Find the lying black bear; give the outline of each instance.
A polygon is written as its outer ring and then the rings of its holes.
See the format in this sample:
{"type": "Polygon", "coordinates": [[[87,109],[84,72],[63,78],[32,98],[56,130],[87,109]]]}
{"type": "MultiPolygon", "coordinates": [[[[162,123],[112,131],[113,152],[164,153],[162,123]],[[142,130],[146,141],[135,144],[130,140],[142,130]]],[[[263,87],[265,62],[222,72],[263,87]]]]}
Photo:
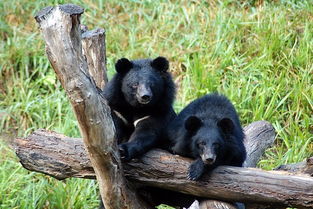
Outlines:
{"type": "Polygon", "coordinates": [[[235,108],[226,97],[218,94],[209,94],[192,102],[185,108],[181,112],[169,125],[167,136],[172,144],[172,148],[173,153],[196,159],[189,167],[188,178],[192,180],[198,180],[205,171],[209,171],[220,165],[240,166],[241,167],[246,157],[246,151],[243,143],[244,135],[235,108]]]}
{"type": "Polygon", "coordinates": [[[117,130],[117,137],[122,160],[128,161],[134,158],[138,157],[146,152],[150,149],[159,145],[164,131],[168,122],[172,120],[176,115],[172,107],[175,94],[175,86],[171,76],[168,71],[169,63],[167,59],[163,57],[158,57],[153,60],[149,59],[129,60],[125,58],[118,60],[115,66],[117,72],[113,78],[109,81],[104,90],[104,96],[107,100],[112,110],[113,119],[117,130]]]}

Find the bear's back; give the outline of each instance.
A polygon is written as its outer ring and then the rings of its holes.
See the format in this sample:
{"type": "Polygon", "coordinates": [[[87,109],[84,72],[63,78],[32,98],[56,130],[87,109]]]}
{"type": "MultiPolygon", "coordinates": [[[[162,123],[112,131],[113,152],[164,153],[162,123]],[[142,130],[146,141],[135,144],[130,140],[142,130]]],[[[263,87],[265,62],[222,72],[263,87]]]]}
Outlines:
{"type": "Polygon", "coordinates": [[[241,128],[240,121],[235,108],[229,100],[224,96],[217,93],[211,93],[195,100],[185,107],[178,115],[170,124],[168,128],[168,138],[172,141],[176,141],[175,137],[179,139],[181,134],[185,133],[184,123],[186,119],[190,116],[195,116],[201,119],[203,123],[204,123],[206,127],[211,126],[216,127],[217,122],[224,118],[228,118],[232,120],[235,126],[234,135],[240,140],[242,140],[244,136],[241,128]]]}
{"type": "Polygon", "coordinates": [[[239,118],[238,117],[235,109],[231,102],[224,96],[216,93],[212,93],[195,100],[192,102],[187,106],[179,113],[178,117],[182,117],[182,119],[186,119],[188,117],[192,115],[194,115],[204,120],[209,119],[207,118],[218,120],[227,117],[233,120],[234,120],[235,123],[239,122],[239,118]]]}

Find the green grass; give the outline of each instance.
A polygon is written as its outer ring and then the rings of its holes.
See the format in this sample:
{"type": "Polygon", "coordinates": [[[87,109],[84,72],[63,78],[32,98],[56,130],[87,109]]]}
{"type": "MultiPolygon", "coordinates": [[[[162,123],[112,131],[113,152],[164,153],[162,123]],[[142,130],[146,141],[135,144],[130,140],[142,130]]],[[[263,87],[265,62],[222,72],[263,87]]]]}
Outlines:
{"type": "Polygon", "coordinates": [[[0,163],[1,167],[0,172],[0,208],[6,209],[11,208],[23,208],[27,209],[32,208],[54,208],[58,209],[69,208],[96,208],[99,204],[97,197],[98,197],[97,184],[95,180],[71,179],[61,181],[51,178],[45,175],[27,171],[18,162],[17,158],[7,144],[1,141],[0,144],[0,150],[1,156],[0,163]]]}
{"type": "MultiPolygon", "coordinates": [[[[290,0],[273,1],[233,0],[207,1],[196,0],[192,1],[154,1],[150,0],[142,1],[137,0],[125,1],[112,0],[84,1],[74,0],[70,2],[83,6],[86,9],[81,21],[91,29],[101,27],[106,29],[108,67],[110,76],[114,73],[114,62],[120,57],[134,58],[155,57],[159,55],[167,57],[171,63],[171,69],[178,87],[178,92],[175,108],[178,112],[191,101],[209,92],[218,91],[228,96],[238,109],[243,126],[257,120],[267,120],[273,124],[277,132],[276,144],[268,150],[258,165],[265,169],[271,169],[281,164],[301,161],[307,157],[313,155],[313,100],[313,2],[309,0],[298,1],[290,0]]],[[[51,1],[1,0],[0,5],[0,89],[0,128],[2,136],[24,136],[39,128],[45,128],[58,131],[69,136],[80,136],[76,120],[68,101],[44,53],[44,43],[33,17],[42,7],[68,1],[51,1]]],[[[0,208],[96,208],[98,203],[97,188],[95,181],[72,179],[60,182],[43,175],[27,171],[22,168],[14,154],[5,142],[0,142],[0,208]]],[[[4,141],[4,137],[0,137],[0,141],[4,141]]]]}

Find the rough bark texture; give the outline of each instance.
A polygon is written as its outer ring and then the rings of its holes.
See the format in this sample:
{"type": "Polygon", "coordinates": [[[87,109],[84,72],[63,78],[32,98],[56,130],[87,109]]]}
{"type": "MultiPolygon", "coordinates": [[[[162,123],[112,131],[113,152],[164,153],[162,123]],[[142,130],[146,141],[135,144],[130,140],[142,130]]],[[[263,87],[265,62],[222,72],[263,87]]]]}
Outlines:
{"type": "Polygon", "coordinates": [[[307,158],[305,161],[297,163],[292,164],[282,165],[275,169],[276,170],[281,170],[291,172],[297,174],[307,174],[311,176],[313,176],[313,157],[309,157],[311,158],[307,158]]]}
{"type": "Polygon", "coordinates": [[[88,69],[90,74],[94,80],[96,84],[97,87],[102,90],[107,82],[108,81],[106,73],[106,54],[105,47],[105,33],[104,29],[94,29],[96,30],[89,31],[85,31],[82,35],[82,42],[83,54],[85,55],[88,66],[88,69]]]}
{"type": "MultiPolygon", "coordinates": [[[[125,164],[124,169],[126,177],[130,180],[142,186],[149,186],[172,190],[207,198],[214,199],[251,203],[258,203],[270,206],[276,208],[283,206],[304,207],[308,208],[313,207],[313,179],[307,175],[302,175],[294,176],[290,173],[279,171],[263,171],[259,169],[250,168],[220,167],[214,170],[211,175],[207,175],[199,182],[188,181],[186,178],[187,169],[192,159],[172,155],[166,151],[158,150],[152,150],[139,160],[125,164]]],[[[28,137],[24,139],[21,138],[16,140],[16,152],[25,168],[50,175],[59,179],[74,177],[94,178],[93,169],[84,150],[83,142],[79,139],[69,138],[53,132],[48,132],[44,130],[38,130],[28,137]]],[[[270,135],[263,129],[272,129],[267,122],[262,121],[253,123],[244,129],[246,134],[246,140],[272,140],[274,132],[270,135]],[[254,132],[259,134],[249,134],[250,127],[254,129],[254,132]]]]}
{"type": "Polygon", "coordinates": [[[47,55],[49,60],[69,98],[77,118],[83,139],[98,180],[101,194],[104,204],[107,209],[137,208],[144,208],[145,206],[138,202],[138,198],[134,195],[134,191],[127,187],[120,161],[116,142],[114,138],[115,131],[109,108],[105,101],[100,95],[94,81],[91,77],[88,70],[88,66],[82,51],[82,46],[80,24],[80,15],[84,12],[81,7],[71,4],[67,4],[54,7],[49,7],[45,8],[38,13],[35,18],[39,25],[45,41],[47,55]]]}
{"type": "Polygon", "coordinates": [[[247,157],[245,162],[244,163],[244,167],[256,167],[257,164],[260,158],[263,154],[266,149],[270,147],[274,143],[275,137],[275,131],[273,126],[269,123],[265,121],[259,121],[252,123],[244,128],[244,132],[246,136],[244,142],[246,149],[247,153],[247,157]]]}
{"type": "Polygon", "coordinates": [[[17,138],[15,141],[15,149],[16,153],[19,158],[21,163],[26,169],[46,174],[60,180],[72,177],[92,179],[95,179],[95,173],[87,153],[82,138],[70,138],[52,131],[48,131],[43,129],[39,129],[26,138],[17,138]]]}

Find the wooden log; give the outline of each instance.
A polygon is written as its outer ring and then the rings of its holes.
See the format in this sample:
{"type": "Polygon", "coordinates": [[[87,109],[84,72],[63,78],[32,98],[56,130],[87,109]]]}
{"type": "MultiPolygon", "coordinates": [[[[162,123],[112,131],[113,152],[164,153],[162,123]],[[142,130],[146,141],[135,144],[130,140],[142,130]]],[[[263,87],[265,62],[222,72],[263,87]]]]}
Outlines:
{"type": "Polygon", "coordinates": [[[88,31],[88,30],[83,32],[82,35],[82,43],[83,53],[86,58],[86,60],[88,65],[88,69],[91,76],[99,89],[103,90],[106,83],[107,83],[108,79],[106,73],[106,60],[105,33],[104,29],[94,29],[96,30],[88,31]]]}
{"type": "Polygon", "coordinates": [[[248,202],[277,206],[309,207],[313,207],[313,178],[306,176],[295,176],[287,172],[263,171],[259,169],[251,168],[247,168],[229,167],[221,166],[214,170],[211,175],[207,175],[199,182],[191,182],[186,179],[187,168],[190,164],[189,159],[178,158],[166,153],[157,153],[153,150],[143,157],[141,161],[128,163],[125,167],[127,171],[126,174],[129,180],[140,182],[141,185],[145,185],[183,192],[184,193],[206,198],[237,202],[248,202]]]}
{"type": "Polygon", "coordinates": [[[265,121],[257,121],[253,123],[252,123],[245,127],[244,128],[245,137],[244,142],[245,147],[247,152],[247,157],[245,161],[243,166],[246,167],[256,167],[257,164],[260,158],[263,154],[266,149],[270,147],[274,143],[275,137],[275,131],[273,126],[269,123],[265,121]]]}
{"type": "Polygon", "coordinates": [[[43,129],[38,129],[26,138],[16,138],[14,144],[16,153],[19,158],[21,163],[26,169],[46,174],[60,180],[72,177],[92,179],[96,179],[95,173],[86,150],[82,138],[70,138],[52,131],[48,131],[43,129]]]}
{"type": "MultiPolygon", "coordinates": [[[[15,141],[15,152],[26,169],[38,172],[44,173],[60,180],[72,177],[85,178],[95,178],[93,169],[90,162],[89,158],[86,153],[82,139],[78,138],[71,138],[55,132],[42,129],[40,129],[25,138],[17,138],[15,141]]],[[[244,128],[245,138],[245,146],[253,145],[263,150],[265,149],[263,146],[266,144],[266,149],[269,145],[274,142],[275,133],[271,124],[265,121],[256,121],[244,128]],[[249,131],[253,128],[254,132],[249,131]],[[268,143],[263,143],[265,141],[269,141],[268,143]]],[[[260,153],[254,149],[247,148],[247,153],[249,157],[253,155],[249,152],[260,153]]],[[[245,163],[249,161],[248,157],[245,162],[245,163]]]]}
{"type": "Polygon", "coordinates": [[[280,165],[280,166],[274,169],[275,170],[281,170],[291,172],[297,174],[307,174],[311,176],[313,176],[313,157],[309,157],[311,158],[307,158],[305,161],[291,164],[284,165],[280,165]]]}
{"type": "Polygon", "coordinates": [[[47,55],[49,60],[69,98],[78,121],[81,133],[99,184],[100,191],[104,204],[107,209],[147,208],[136,195],[135,190],[131,189],[127,186],[119,156],[117,145],[115,138],[115,130],[111,115],[110,109],[103,98],[99,94],[94,81],[90,75],[85,57],[83,57],[80,24],[80,16],[84,11],[81,7],[71,4],[67,4],[58,6],[45,8],[38,13],[35,18],[39,25],[45,42],[47,55]]]}
{"type": "MultiPolygon", "coordinates": [[[[267,205],[276,208],[283,206],[308,208],[313,207],[313,179],[307,175],[299,175],[295,176],[290,173],[282,171],[263,171],[259,169],[251,168],[242,168],[223,166],[216,169],[210,174],[206,175],[202,180],[198,182],[190,181],[186,179],[187,171],[189,165],[192,160],[178,156],[175,156],[165,151],[159,150],[152,150],[145,155],[139,160],[133,160],[124,166],[125,175],[131,181],[143,186],[149,186],[181,192],[195,196],[234,202],[255,203],[267,205]]],[[[35,132],[26,138],[22,138],[16,139],[16,152],[25,168],[39,172],[42,172],[60,179],[71,177],[77,177],[94,178],[92,167],[84,150],[83,142],[79,139],[69,138],[56,133],[40,130],[35,132]]],[[[268,133],[263,130],[266,122],[257,122],[250,125],[260,134],[256,135],[262,139],[268,133]],[[261,128],[256,128],[253,124],[261,128]]],[[[245,128],[246,138],[250,136],[245,128]]]]}

